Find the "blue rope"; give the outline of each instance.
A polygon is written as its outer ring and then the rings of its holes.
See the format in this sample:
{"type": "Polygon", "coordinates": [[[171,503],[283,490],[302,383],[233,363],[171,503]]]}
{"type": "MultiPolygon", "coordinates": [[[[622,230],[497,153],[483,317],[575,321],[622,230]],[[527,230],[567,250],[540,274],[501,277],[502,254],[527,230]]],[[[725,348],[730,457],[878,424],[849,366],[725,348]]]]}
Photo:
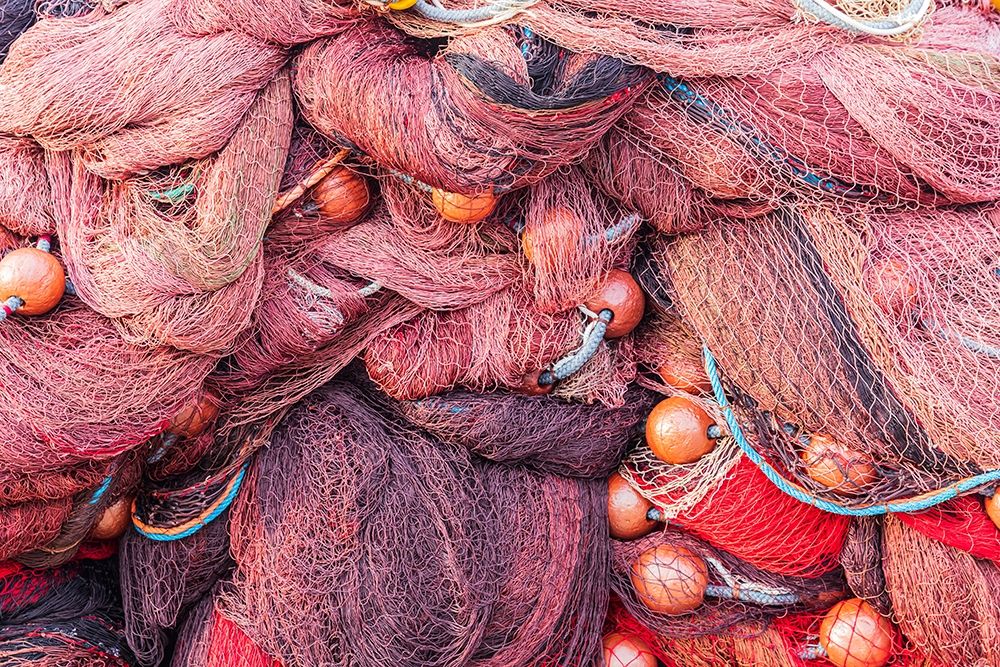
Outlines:
{"type": "Polygon", "coordinates": [[[708,347],[703,346],[704,364],[712,386],[715,399],[722,409],[725,420],[735,441],[743,452],[779,490],[800,501],[831,513],[852,516],[875,516],[890,513],[907,513],[925,510],[982,486],[1000,480],[1000,470],[989,471],[970,478],[963,479],[948,486],[910,499],[893,500],[886,503],[863,507],[851,507],[817,497],[806,490],[784,479],[747,440],[724,393],[715,358],[708,347]]]}
{"type": "Polygon", "coordinates": [[[213,521],[226,511],[238,494],[249,464],[245,464],[239,472],[230,491],[218,506],[204,519],[188,529],[177,534],[169,535],[153,533],[149,533],[134,525],[135,530],[144,536],[154,541],[163,542],[176,541],[190,536],[196,533],[213,521]]]}
{"type": "Polygon", "coordinates": [[[94,492],[91,498],[88,502],[89,505],[95,505],[107,491],[110,487],[112,482],[112,476],[107,476],[102,483],[94,492]]]}

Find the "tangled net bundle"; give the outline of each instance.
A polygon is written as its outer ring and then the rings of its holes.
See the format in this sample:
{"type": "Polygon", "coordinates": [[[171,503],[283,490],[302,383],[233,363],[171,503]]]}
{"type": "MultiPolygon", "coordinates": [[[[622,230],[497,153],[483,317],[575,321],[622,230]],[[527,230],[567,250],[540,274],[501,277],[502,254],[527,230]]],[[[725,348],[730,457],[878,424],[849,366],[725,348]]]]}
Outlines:
{"type": "Polygon", "coordinates": [[[0,9],[0,514],[0,664],[243,667],[334,665],[700,667],[932,667],[1000,664],[995,573],[1000,563],[999,318],[1000,16],[985,1],[877,0],[772,0],[651,3],[567,0],[417,1],[13,0],[0,9]]]}

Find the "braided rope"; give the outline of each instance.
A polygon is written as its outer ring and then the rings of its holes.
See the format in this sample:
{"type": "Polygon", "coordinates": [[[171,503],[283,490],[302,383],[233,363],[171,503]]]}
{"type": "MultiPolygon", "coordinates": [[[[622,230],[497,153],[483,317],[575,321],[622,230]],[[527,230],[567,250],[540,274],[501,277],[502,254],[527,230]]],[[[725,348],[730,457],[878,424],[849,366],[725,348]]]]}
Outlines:
{"type": "Polygon", "coordinates": [[[911,31],[923,22],[933,6],[932,0],[912,0],[906,8],[894,15],[875,20],[858,19],[843,12],[824,0],[795,0],[798,8],[820,21],[849,32],[884,37],[899,36],[911,31]]]}
{"type": "Polygon", "coordinates": [[[249,464],[245,464],[229,483],[220,496],[197,517],[174,527],[167,528],[152,526],[141,521],[136,515],[133,501],[132,523],[136,531],[151,540],[163,542],[180,540],[195,534],[217,518],[227,510],[239,492],[249,464]]]}
{"type": "Polygon", "coordinates": [[[450,23],[466,27],[481,26],[504,21],[513,17],[535,4],[538,0],[498,0],[489,5],[467,9],[449,9],[432,4],[424,0],[417,0],[414,9],[425,18],[442,23],[450,23]]]}
{"type": "Polygon", "coordinates": [[[1000,470],[993,470],[955,482],[947,486],[906,499],[901,499],[860,507],[849,507],[841,503],[819,498],[804,488],[783,478],[747,440],[726,396],[722,385],[715,358],[708,347],[703,346],[703,357],[705,368],[711,382],[715,399],[721,408],[734,440],[743,452],[779,490],[800,501],[831,513],[850,516],[876,516],[891,513],[907,513],[925,510],[980,487],[1000,480],[1000,470]]]}

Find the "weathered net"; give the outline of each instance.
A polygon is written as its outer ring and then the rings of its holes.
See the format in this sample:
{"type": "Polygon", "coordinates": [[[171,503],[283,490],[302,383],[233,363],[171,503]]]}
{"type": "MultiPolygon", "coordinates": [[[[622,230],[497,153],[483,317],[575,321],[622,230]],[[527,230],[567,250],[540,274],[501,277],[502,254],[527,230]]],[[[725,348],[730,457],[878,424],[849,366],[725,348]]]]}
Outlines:
{"type": "Polygon", "coordinates": [[[842,503],[860,504],[934,491],[982,469],[997,468],[996,417],[991,400],[998,381],[991,318],[996,281],[991,273],[996,240],[994,206],[880,215],[794,205],[750,221],[726,217],[709,222],[705,233],[659,241],[655,252],[669,288],[685,318],[707,344],[750,412],[747,421],[774,462],[816,496],[832,493],[806,475],[801,449],[813,434],[824,434],[873,460],[876,477],[859,498],[833,495],[842,503]],[[734,282],[718,266],[756,267],[734,282]]]}
{"type": "Polygon", "coordinates": [[[651,394],[639,389],[632,389],[627,393],[622,408],[609,408],[599,404],[591,405],[573,404],[549,397],[528,397],[506,392],[480,394],[464,391],[456,391],[423,399],[401,402],[398,409],[410,421],[443,442],[465,447],[473,454],[497,463],[523,466],[559,475],[597,478],[606,476],[618,463],[652,405],[651,394]]]}
{"type": "Polygon", "coordinates": [[[140,172],[207,156],[224,147],[261,89],[274,77],[286,58],[283,50],[232,31],[204,37],[184,37],[172,24],[172,4],[166,0],[145,0],[123,4],[109,12],[101,7],[83,17],[42,21],[15,43],[0,73],[0,131],[22,136],[29,135],[47,149],[56,151],[77,150],[85,167],[106,178],[123,178],[140,172]],[[129,82],[127,95],[108,95],[124,81],[129,82]]]}
{"type": "Polygon", "coordinates": [[[0,615],[0,658],[4,665],[18,666],[61,667],[65,666],[130,667],[135,664],[122,634],[122,622],[118,588],[111,568],[105,563],[90,560],[75,562],[58,569],[36,570],[28,569],[6,562],[0,565],[0,588],[5,593],[0,615]]]}
{"type": "Polygon", "coordinates": [[[607,592],[607,545],[602,482],[583,482],[475,461],[463,449],[441,445],[412,429],[349,384],[335,383],[319,391],[291,411],[251,470],[245,491],[234,505],[231,530],[237,567],[233,589],[224,591],[222,609],[260,648],[290,664],[382,663],[402,654],[421,664],[529,665],[564,659],[586,665],[597,651],[607,592]],[[336,513],[334,520],[303,521],[300,513],[285,513],[290,506],[325,508],[336,513]],[[298,563],[293,570],[281,564],[298,563]]]}
{"type": "Polygon", "coordinates": [[[535,92],[515,36],[502,28],[491,28],[452,41],[438,54],[431,43],[420,43],[379,22],[365,22],[336,37],[314,41],[295,59],[295,90],[305,116],[321,133],[346,139],[385,168],[392,169],[424,183],[454,191],[476,193],[491,189],[504,189],[537,180],[559,166],[577,160],[628,109],[628,102],[651,80],[647,73],[611,58],[588,58],[586,65],[566,69],[567,78],[557,82],[552,91],[535,92]],[[398,118],[371,113],[369,109],[398,109],[398,118]]]}

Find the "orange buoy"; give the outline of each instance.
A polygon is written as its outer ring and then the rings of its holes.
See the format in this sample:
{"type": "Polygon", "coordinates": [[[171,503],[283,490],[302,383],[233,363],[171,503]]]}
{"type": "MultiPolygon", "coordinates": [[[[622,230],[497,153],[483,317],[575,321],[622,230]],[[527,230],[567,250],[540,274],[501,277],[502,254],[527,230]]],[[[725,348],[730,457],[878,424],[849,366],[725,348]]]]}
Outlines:
{"type": "Polygon", "coordinates": [[[42,315],[54,309],[65,293],[65,273],[59,262],[53,255],[38,248],[29,247],[15,250],[9,253],[0,260],[0,301],[5,301],[11,297],[18,297],[22,303],[16,311],[23,315],[42,315]]]}
{"type": "Polygon", "coordinates": [[[664,383],[676,389],[694,395],[710,395],[712,391],[712,386],[707,374],[700,362],[687,358],[677,357],[660,366],[657,371],[664,383]]]}
{"type": "Polygon", "coordinates": [[[631,580],[639,600],[652,611],[672,615],[684,614],[702,605],[708,584],[708,569],[703,559],[686,547],[664,544],[645,551],[632,565],[631,580]]]}
{"type": "Polygon", "coordinates": [[[844,447],[825,434],[816,434],[810,437],[808,445],[801,455],[807,474],[816,482],[844,494],[856,496],[878,480],[878,474],[870,459],[866,455],[844,447]]]}
{"type": "Polygon", "coordinates": [[[437,188],[432,188],[432,200],[435,207],[443,218],[452,222],[467,224],[477,223],[487,218],[494,209],[496,204],[496,197],[489,191],[474,195],[469,195],[444,191],[437,188]]]}
{"type": "Polygon", "coordinates": [[[166,432],[181,438],[193,438],[200,434],[215,420],[219,413],[219,399],[209,392],[205,392],[194,401],[186,405],[176,414],[166,432]]]}
{"type": "Polygon", "coordinates": [[[541,370],[537,370],[530,373],[525,374],[522,378],[521,384],[515,389],[518,393],[522,393],[530,396],[543,395],[550,393],[554,387],[554,383],[542,384],[540,381],[542,375],[545,371],[541,370]]]}
{"type": "Polygon", "coordinates": [[[566,253],[572,256],[579,252],[582,241],[581,233],[584,227],[583,220],[571,209],[564,206],[554,206],[544,211],[540,225],[526,227],[521,236],[522,253],[529,262],[534,262],[537,258],[540,262],[557,261],[566,253]],[[538,257],[537,250],[544,250],[538,257]]]}
{"type": "Polygon", "coordinates": [[[986,513],[995,525],[1000,529],[1000,489],[991,496],[986,499],[984,503],[986,513]]]}
{"type": "Polygon", "coordinates": [[[656,514],[653,505],[645,498],[638,493],[621,474],[615,472],[608,479],[608,509],[609,529],[612,537],[623,540],[632,540],[647,535],[657,527],[657,521],[649,517],[656,514]]]}
{"type": "Polygon", "coordinates": [[[615,632],[607,635],[603,638],[603,649],[604,667],[657,667],[657,659],[648,644],[638,637],[628,634],[615,632]]]}
{"type": "Polygon", "coordinates": [[[867,602],[858,598],[852,598],[834,605],[823,618],[819,632],[819,642],[825,651],[829,660],[838,667],[881,667],[887,663],[891,655],[894,631],[890,622],[882,616],[867,602]]]}
{"type": "Polygon", "coordinates": [[[694,462],[712,450],[721,432],[718,426],[705,411],[692,401],[680,396],[674,396],[662,401],[654,407],[646,421],[646,441],[655,456],[666,463],[675,464],[684,464],[694,462]]]}
{"type": "Polygon", "coordinates": [[[325,220],[333,223],[347,225],[360,221],[371,203],[371,192],[368,181],[363,176],[344,166],[338,166],[315,186],[311,194],[313,201],[325,220]]]}
{"type": "Polygon", "coordinates": [[[120,498],[114,503],[104,509],[91,531],[89,537],[94,540],[116,540],[124,534],[131,523],[131,515],[132,499],[120,498]]]}
{"type": "Polygon", "coordinates": [[[912,269],[899,259],[892,258],[884,261],[875,266],[871,275],[872,289],[871,293],[873,301],[886,312],[897,315],[911,310],[916,304],[918,297],[918,287],[913,275],[912,269]]]}
{"type": "Polygon", "coordinates": [[[612,311],[613,316],[605,334],[605,338],[617,338],[627,335],[637,326],[642,319],[645,307],[645,296],[635,279],[626,271],[614,269],[610,273],[598,292],[583,304],[595,314],[607,309],[612,311]]]}

